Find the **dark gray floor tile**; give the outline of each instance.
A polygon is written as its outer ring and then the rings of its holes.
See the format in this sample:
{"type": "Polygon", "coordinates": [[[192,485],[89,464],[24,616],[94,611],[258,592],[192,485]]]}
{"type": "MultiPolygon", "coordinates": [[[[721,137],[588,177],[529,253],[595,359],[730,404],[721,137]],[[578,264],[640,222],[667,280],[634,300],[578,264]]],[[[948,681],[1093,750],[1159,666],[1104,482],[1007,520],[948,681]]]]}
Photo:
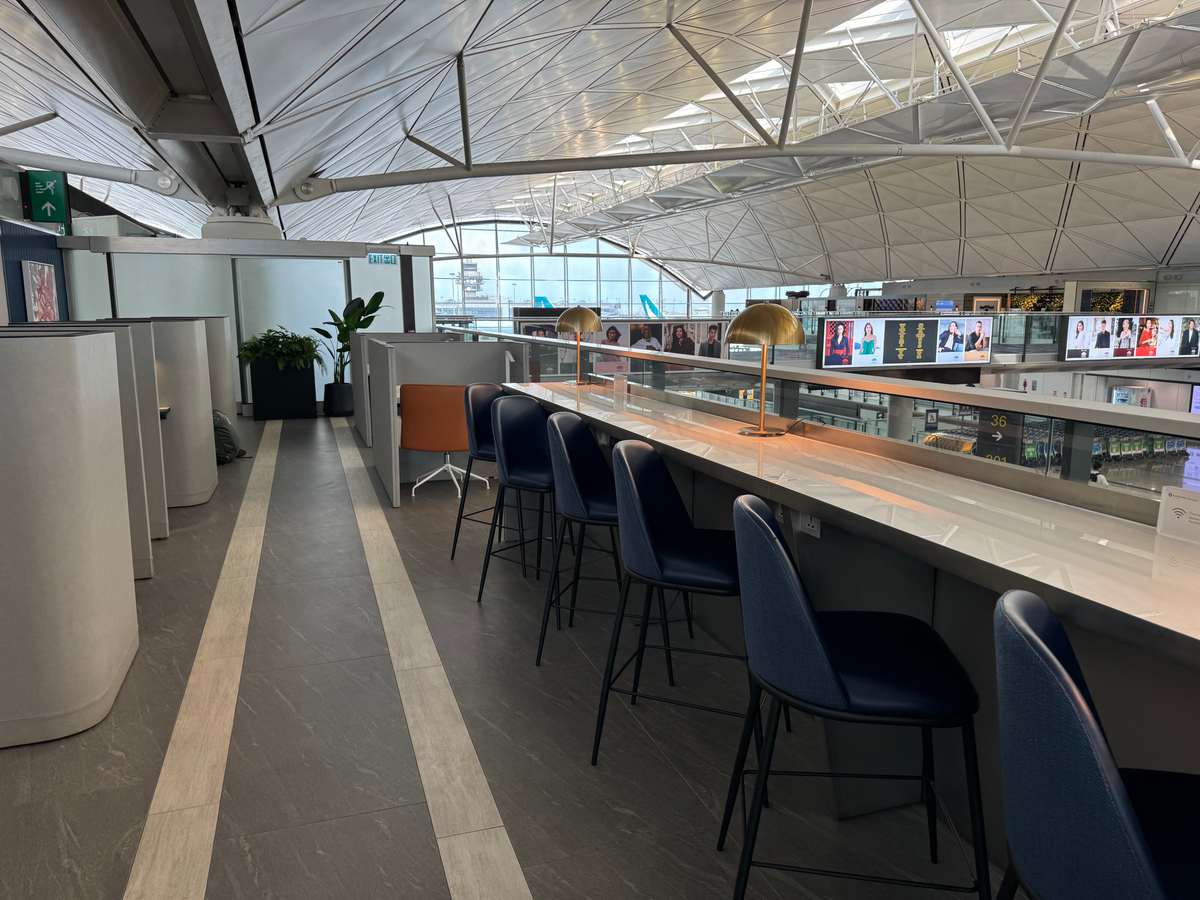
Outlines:
{"type": "Polygon", "coordinates": [[[274,897],[290,900],[381,900],[386,897],[407,900],[441,900],[449,896],[438,850],[425,804],[418,804],[258,834],[218,840],[214,847],[207,893],[208,900],[267,900],[274,897]]]}
{"type": "Polygon", "coordinates": [[[266,525],[266,533],[317,528],[355,526],[357,522],[348,490],[343,485],[337,489],[319,492],[273,492],[266,525]]]}
{"type": "Polygon", "coordinates": [[[252,672],[388,654],[388,649],[370,576],[350,576],[317,581],[292,582],[278,585],[260,583],[256,589],[248,632],[243,672],[252,672]]]}
{"type": "MultiPolygon", "coordinates": [[[[737,849],[728,849],[723,853],[715,852],[713,835],[707,829],[655,840],[629,841],[615,852],[600,850],[530,866],[525,871],[534,900],[725,900],[732,895],[738,862],[737,849]]],[[[777,900],[780,896],[768,883],[753,884],[746,895],[753,900],[777,900]]],[[[791,891],[781,896],[814,898],[828,896],[820,893],[798,893],[791,891]]]]}
{"type": "Polygon", "coordinates": [[[423,801],[423,793],[389,657],[384,656],[243,675],[227,765],[217,835],[230,838],[423,801]]]}
{"type": "Polygon", "coordinates": [[[122,896],[144,824],[153,791],[153,783],[87,793],[66,794],[6,807],[0,813],[0,896],[7,898],[52,898],[56,900],[113,900],[122,896]]]}
{"type": "Polygon", "coordinates": [[[281,584],[369,574],[357,524],[274,532],[264,537],[258,575],[258,584],[281,584]]]}

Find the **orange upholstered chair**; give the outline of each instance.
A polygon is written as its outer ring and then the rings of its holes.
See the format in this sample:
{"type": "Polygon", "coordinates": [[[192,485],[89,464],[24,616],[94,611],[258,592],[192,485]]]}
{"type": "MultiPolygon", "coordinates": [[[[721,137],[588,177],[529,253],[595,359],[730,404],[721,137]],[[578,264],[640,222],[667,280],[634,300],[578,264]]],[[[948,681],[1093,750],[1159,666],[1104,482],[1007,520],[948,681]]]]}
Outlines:
{"type": "MultiPolygon", "coordinates": [[[[462,385],[403,384],[400,388],[401,449],[444,453],[444,465],[418,478],[412,490],[414,497],[417,487],[443,472],[448,472],[460,496],[462,492],[458,476],[466,477],[465,471],[451,463],[450,453],[455,452],[467,452],[469,448],[465,410],[462,399],[466,387],[462,385]]],[[[472,473],[472,477],[482,480],[490,488],[490,484],[485,477],[472,473]]]]}

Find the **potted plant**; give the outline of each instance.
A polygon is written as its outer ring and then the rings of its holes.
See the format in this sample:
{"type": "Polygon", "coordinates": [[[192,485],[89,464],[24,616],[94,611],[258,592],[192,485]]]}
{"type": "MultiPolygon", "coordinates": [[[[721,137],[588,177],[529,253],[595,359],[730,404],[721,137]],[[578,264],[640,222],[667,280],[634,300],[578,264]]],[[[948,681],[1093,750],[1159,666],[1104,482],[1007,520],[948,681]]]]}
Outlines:
{"type": "Polygon", "coordinates": [[[354,298],[346,304],[341,317],[329,309],[332,321],[324,322],[336,330],[336,351],[333,343],[334,337],[327,329],[313,327],[314,331],[325,339],[324,343],[334,361],[334,381],[325,385],[323,409],[326,416],[347,416],[353,414],[353,397],[351,385],[345,382],[345,373],[350,351],[349,338],[352,333],[370,326],[382,304],[384,293],[380,291],[372,295],[370,301],[365,302],[360,298],[354,298]]]}
{"type": "Polygon", "coordinates": [[[272,329],[248,339],[239,346],[238,358],[251,369],[254,419],[314,418],[316,414],[314,361],[326,370],[319,343],[316,338],[290,332],[279,326],[278,330],[272,329]]]}

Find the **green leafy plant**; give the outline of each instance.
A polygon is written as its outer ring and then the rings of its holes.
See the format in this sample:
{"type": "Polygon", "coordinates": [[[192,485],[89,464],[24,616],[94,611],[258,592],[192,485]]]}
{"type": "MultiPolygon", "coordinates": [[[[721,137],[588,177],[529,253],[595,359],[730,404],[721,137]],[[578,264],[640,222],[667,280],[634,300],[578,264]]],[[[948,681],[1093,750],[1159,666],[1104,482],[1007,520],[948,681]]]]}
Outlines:
{"type": "Polygon", "coordinates": [[[369,301],[365,302],[360,298],[355,298],[347,303],[340,318],[333,310],[328,310],[332,320],[322,324],[333,326],[336,332],[336,351],[333,343],[334,335],[324,328],[312,328],[325,339],[324,343],[334,361],[334,384],[342,384],[345,380],[345,370],[350,354],[349,338],[352,333],[368,328],[374,320],[377,313],[383,306],[384,292],[380,291],[372,295],[369,301]]]}
{"type": "Polygon", "coordinates": [[[278,326],[278,330],[272,329],[243,341],[239,346],[238,357],[245,365],[261,361],[273,361],[277,363],[280,371],[289,366],[298,369],[311,368],[314,362],[320,365],[323,372],[327,370],[321,351],[321,347],[316,338],[297,334],[278,326]]]}

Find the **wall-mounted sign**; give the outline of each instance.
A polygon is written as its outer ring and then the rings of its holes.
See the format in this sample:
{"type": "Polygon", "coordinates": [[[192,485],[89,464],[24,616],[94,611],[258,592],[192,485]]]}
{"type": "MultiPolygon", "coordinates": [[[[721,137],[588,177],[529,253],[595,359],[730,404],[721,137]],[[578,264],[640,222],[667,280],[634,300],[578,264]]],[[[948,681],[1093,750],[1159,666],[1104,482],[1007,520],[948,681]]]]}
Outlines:
{"type": "Polygon", "coordinates": [[[982,364],[990,363],[993,317],[961,315],[940,317],[828,318],[823,320],[821,331],[822,340],[818,356],[823,368],[865,368],[877,366],[916,366],[982,364]]]}
{"type": "Polygon", "coordinates": [[[28,185],[29,218],[34,222],[55,223],[67,223],[70,219],[66,191],[66,175],[61,172],[31,170],[25,173],[28,185]]]}
{"type": "Polygon", "coordinates": [[[367,263],[373,265],[398,265],[398,255],[385,253],[368,253],[367,258],[367,263]]]}
{"type": "Polygon", "coordinates": [[[1075,316],[1069,317],[1067,330],[1061,339],[1059,359],[1066,361],[1126,358],[1175,358],[1200,355],[1200,316],[1191,315],[1175,316],[1137,316],[1118,314],[1075,316]]]}

